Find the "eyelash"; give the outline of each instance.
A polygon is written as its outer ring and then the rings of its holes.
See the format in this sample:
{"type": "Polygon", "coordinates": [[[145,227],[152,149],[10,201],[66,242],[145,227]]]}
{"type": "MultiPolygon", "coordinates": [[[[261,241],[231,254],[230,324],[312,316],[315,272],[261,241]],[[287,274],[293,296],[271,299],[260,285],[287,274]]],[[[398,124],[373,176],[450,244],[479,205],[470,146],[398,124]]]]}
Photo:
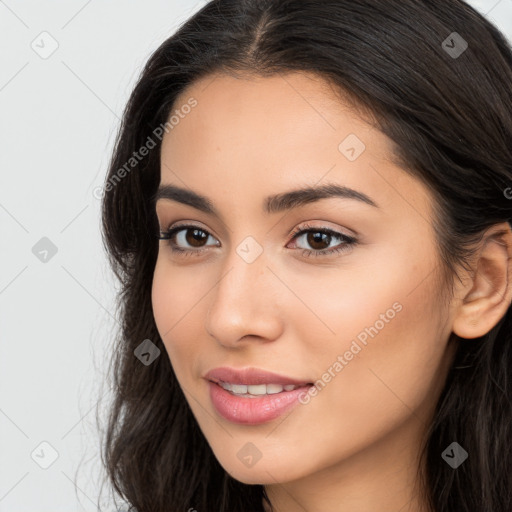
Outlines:
{"type": "MultiPolygon", "coordinates": [[[[336,253],[342,253],[351,249],[358,242],[355,238],[324,227],[317,227],[307,224],[296,229],[292,232],[291,236],[293,240],[304,234],[312,232],[326,234],[342,240],[343,244],[331,249],[318,250],[302,249],[303,256],[310,257],[311,255],[315,256],[327,256],[336,253]]],[[[197,226],[189,224],[181,224],[174,227],[164,232],[160,232],[159,240],[167,240],[170,247],[173,252],[185,256],[194,254],[198,255],[203,252],[207,248],[193,249],[184,249],[177,247],[172,240],[177,233],[183,230],[190,229],[197,229],[210,236],[211,234],[206,230],[197,226]]]]}

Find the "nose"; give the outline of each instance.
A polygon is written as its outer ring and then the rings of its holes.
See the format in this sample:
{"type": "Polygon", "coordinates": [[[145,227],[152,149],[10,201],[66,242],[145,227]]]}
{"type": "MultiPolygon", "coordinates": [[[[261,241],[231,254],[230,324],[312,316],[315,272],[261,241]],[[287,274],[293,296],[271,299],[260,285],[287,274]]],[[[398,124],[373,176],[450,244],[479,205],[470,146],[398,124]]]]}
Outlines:
{"type": "Polygon", "coordinates": [[[282,307],[284,297],[279,297],[283,290],[279,290],[280,282],[267,267],[270,262],[266,259],[265,251],[253,261],[249,263],[237,253],[235,246],[222,266],[218,282],[209,295],[211,302],[206,318],[205,330],[219,343],[227,347],[238,347],[244,344],[256,341],[261,342],[268,342],[276,339],[281,335],[283,322],[282,307]]]}

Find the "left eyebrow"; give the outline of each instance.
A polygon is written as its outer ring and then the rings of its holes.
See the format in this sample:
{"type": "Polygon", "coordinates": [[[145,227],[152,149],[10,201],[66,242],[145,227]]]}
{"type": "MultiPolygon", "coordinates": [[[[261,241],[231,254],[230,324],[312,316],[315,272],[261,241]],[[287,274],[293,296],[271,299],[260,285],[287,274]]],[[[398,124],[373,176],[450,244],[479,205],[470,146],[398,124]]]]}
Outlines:
{"type": "MultiPolygon", "coordinates": [[[[364,193],[345,186],[332,183],[320,186],[312,187],[306,187],[270,196],[265,199],[263,208],[265,212],[270,214],[292,209],[327,198],[339,198],[356,200],[367,204],[378,209],[379,207],[376,202],[364,193]]],[[[166,199],[176,201],[193,207],[205,213],[214,215],[220,217],[219,213],[212,203],[208,198],[188,189],[181,188],[174,185],[167,184],[165,185],[160,185],[157,191],[152,198],[153,206],[159,199],[166,199]]]]}
{"type": "Polygon", "coordinates": [[[295,208],[326,198],[335,198],[351,199],[363,202],[376,208],[380,207],[370,197],[361,192],[345,186],[332,183],[316,187],[307,187],[268,197],[265,201],[265,210],[269,213],[274,213],[295,208]]]}

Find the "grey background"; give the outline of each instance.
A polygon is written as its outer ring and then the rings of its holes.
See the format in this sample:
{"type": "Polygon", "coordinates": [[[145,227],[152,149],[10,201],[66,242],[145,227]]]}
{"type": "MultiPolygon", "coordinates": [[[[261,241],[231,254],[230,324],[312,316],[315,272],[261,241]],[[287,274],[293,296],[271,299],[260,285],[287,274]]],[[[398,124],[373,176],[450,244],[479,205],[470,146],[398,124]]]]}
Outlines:
{"type": "MultiPolygon", "coordinates": [[[[28,1],[0,0],[0,141],[0,259],[0,512],[94,511],[103,473],[99,461],[95,413],[96,402],[108,406],[109,386],[104,380],[111,335],[116,326],[114,303],[116,284],[107,266],[100,237],[98,188],[102,185],[121,113],[139,72],[149,55],[189,16],[203,5],[205,1],[154,0],[150,2],[122,1],[28,1]],[[59,45],[51,55],[52,45],[59,45]]],[[[512,39],[512,0],[470,1],[512,39]]],[[[115,510],[113,503],[102,503],[102,510],[115,510]]]]}

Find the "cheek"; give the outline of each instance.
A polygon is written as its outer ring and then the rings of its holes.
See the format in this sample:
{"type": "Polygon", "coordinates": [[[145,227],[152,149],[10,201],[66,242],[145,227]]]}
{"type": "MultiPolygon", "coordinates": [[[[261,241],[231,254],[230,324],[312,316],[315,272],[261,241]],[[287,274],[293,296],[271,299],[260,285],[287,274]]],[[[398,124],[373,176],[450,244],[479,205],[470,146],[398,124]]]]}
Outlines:
{"type": "Polygon", "coordinates": [[[335,268],[303,268],[299,280],[295,270],[280,269],[285,281],[292,283],[295,297],[289,295],[285,316],[292,319],[289,325],[296,325],[298,335],[303,343],[315,348],[315,354],[330,356],[350,349],[352,340],[357,340],[362,347],[373,347],[375,356],[390,355],[387,350],[391,348],[398,350],[401,345],[411,346],[406,338],[414,333],[420,337],[430,334],[438,312],[435,299],[438,291],[432,286],[434,275],[429,275],[436,264],[434,253],[428,257],[412,252],[410,246],[394,252],[385,247],[359,251],[335,268]]]}
{"type": "Polygon", "coordinates": [[[335,271],[320,278],[318,272],[303,276],[294,290],[308,306],[309,312],[300,304],[291,304],[286,313],[292,317],[304,347],[324,388],[320,389],[318,396],[323,395],[326,402],[337,403],[352,417],[370,418],[375,407],[384,414],[391,410],[407,412],[405,403],[412,408],[417,407],[429,393],[437,378],[446,346],[445,333],[441,327],[445,322],[436,298],[439,293],[431,269],[435,267],[434,254],[430,257],[409,250],[387,258],[383,257],[348,265],[347,270],[335,271]]]}
{"type": "Polygon", "coordinates": [[[196,312],[201,297],[205,292],[205,284],[200,285],[202,277],[199,270],[192,271],[188,268],[182,269],[178,266],[173,264],[166,255],[167,248],[161,247],[155,268],[152,286],[152,305],[155,318],[160,333],[172,333],[181,328],[181,323],[196,312]]]}
{"type": "Polygon", "coordinates": [[[172,364],[178,378],[180,378],[179,373],[188,365],[178,364],[182,361],[189,360],[188,367],[192,362],[191,356],[199,350],[199,342],[205,336],[200,334],[201,324],[197,319],[205,303],[200,300],[205,292],[204,286],[198,287],[196,283],[190,281],[190,272],[180,272],[177,267],[173,267],[165,261],[165,255],[159,257],[155,268],[152,287],[152,305],[156,326],[168,353],[172,364]]]}

